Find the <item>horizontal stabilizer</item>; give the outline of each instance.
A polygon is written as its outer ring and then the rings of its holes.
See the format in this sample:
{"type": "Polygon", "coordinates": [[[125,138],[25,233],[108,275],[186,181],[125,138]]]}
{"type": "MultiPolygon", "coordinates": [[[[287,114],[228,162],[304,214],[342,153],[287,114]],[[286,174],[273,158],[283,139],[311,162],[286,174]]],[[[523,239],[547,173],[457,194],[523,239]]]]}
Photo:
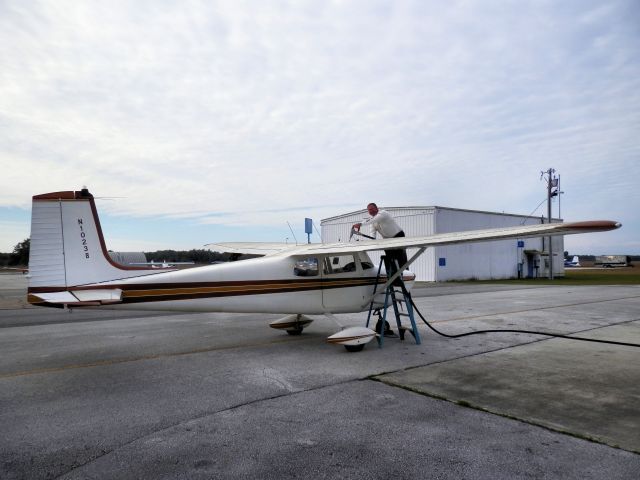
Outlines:
{"type": "Polygon", "coordinates": [[[29,303],[34,304],[44,303],[73,306],[103,305],[105,304],[120,303],[122,300],[122,290],[118,289],[97,289],[93,290],[80,290],[72,292],[68,291],[44,293],[29,293],[29,303]]]}

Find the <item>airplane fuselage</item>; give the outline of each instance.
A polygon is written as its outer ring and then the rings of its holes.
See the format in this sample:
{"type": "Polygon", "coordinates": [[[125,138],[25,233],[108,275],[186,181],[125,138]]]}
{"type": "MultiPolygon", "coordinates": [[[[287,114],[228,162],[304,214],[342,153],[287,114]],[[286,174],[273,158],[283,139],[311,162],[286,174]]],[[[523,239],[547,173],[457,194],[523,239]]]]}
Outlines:
{"type": "MultiPolygon", "coordinates": [[[[82,306],[100,306],[104,308],[121,308],[147,310],[164,310],[179,311],[298,314],[350,313],[362,311],[368,307],[367,301],[374,292],[378,272],[366,253],[318,256],[302,258],[287,256],[271,256],[186,269],[161,272],[149,271],[134,277],[70,287],[64,289],[80,301],[63,304],[69,307],[82,306]],[[119,298],[119,301],[104,301],[106,298],[119,298]],[[108,292],[118,292],[109,297],[108,292]]],[[[379,291],[387,277],[383,269],[377,282],[379,291]]],[[[404,277],[410,287],[415,276],[406,271],[404,277]]],[[[30,292],[41,297],[44,292],[33,287],[30,292]]],[[[39,300],[33,300],[33,304],[46,305],[39,300]]],[[[375,298],[381,303],[385,299],[381,295],[375,298]]]]}

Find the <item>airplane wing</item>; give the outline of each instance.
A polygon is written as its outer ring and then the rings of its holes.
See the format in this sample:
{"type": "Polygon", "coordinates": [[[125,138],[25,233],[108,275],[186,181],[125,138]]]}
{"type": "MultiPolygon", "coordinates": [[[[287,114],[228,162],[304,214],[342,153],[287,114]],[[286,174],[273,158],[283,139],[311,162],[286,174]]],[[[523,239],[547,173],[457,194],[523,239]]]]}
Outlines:
{"type": "Polygon", "coordinates": [[[260,242],[225,242],[221,243],[210,243],[203,246],[212,251],[223,253],[251,254],[256,255],[270,255],[280,253],[289,250],[295,250],[300,248],[300,246],[295,244],[260,242]]]}
{"type": "Polygon", "coordinates": [[[404,248],[417,248],[433,246],[500,240],[512,238],[519,238],[551,236],[595,232],[613,230],[621,227],[621,223],[605,220],[594,221],[542,224],[456,232],[417,237],[405,237],[374,240],[367,240],[351,243],[311,244],[307,246],[300,245],[289,254],[301,255],[309,255],[332,254],[404,248]]]}
{"type": "Polygon", "coordinates": [[[210,250],[225,253],[236,253],[243,254],[300,256],[371,251],[404,248],[414,248],[465,243],[500,240],[511,238],[519,238],[551,236],[607,231],[622,227],[619,222],[604,220],[594,221],[542,224],[445,233],[428,236],[365,240],[351,243],[303,244],[298,245],[294,244],[258,242],[237,242],[213,243],[204,245],[210,250]]]}

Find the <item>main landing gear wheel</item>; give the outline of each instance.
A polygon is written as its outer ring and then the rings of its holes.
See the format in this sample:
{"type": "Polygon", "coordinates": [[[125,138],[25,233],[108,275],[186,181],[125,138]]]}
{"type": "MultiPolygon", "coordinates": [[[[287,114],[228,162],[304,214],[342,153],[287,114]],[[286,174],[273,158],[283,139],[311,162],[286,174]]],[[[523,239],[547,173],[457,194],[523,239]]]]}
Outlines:
{"type": "Polygon", "coordinates": [[[349,352],[358,352],[363,350],[365,346],[365,344],[360,344],[356,345],[344,345],[345,349],[349,352]]]}
{"type": "Polygon", "coordinates": [[[303,331],[303,327],[299,326],[295,328],[293,328],[287,329],[286,332],[290,335],[296,336],[301,334],[303,331]]]}

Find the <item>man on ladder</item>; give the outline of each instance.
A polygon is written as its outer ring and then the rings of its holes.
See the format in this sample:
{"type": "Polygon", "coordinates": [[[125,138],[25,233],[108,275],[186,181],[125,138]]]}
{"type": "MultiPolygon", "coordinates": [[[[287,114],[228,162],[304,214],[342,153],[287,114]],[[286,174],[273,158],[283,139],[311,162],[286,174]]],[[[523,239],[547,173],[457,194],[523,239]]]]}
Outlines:
{"type": "MultiPolygon", "coordinates": [[[[379,210],[375,203],[368,203],[367,210],[371,218],[363,223],[370,224],[374,235],[373,238],[379,233],[382,238],[390,238],[405,237],[405,234],[393,218],[390,213],[384,210],[379,210]]],[[[406,251],[403,249],[396,249],[392,250],[385,250],[385,269],[389,278],[396,272],[398,267],[404,265],[407,261],[406,251]]],[[[394,335],[387,322],[385,326],[385,335],[394,335]]],[[[362,223],[353,224],[353,229],[359,233],[362,223]]],[[[402,286],[402,280],[400,276],[392,285],[402,286]]]]}

